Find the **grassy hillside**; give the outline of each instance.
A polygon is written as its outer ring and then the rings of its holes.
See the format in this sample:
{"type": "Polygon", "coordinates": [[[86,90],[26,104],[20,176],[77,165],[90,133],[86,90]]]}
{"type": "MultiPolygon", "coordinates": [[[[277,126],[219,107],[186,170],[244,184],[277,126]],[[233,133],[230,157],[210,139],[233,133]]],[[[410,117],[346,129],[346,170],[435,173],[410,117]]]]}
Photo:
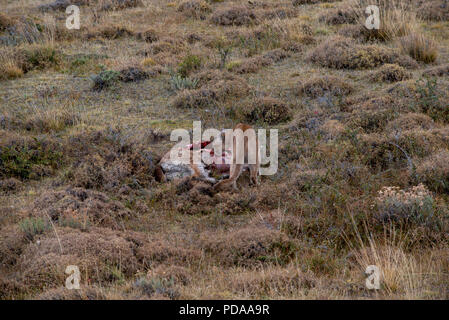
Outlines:
{"type": "Polygon", "coordinates": [[[255,0],[250,1],[212,0],[74,0],[80,8],[81,29],[72,31],[65,27],[67,1],[0,0],[0,299],[350,299],[449,299],[449,4],[445,1],[387,1],[255,0]],[[243,121],[257,128],[279,129],[279,170],[275,176],[264,176],[259,187],[248,186],[247,174],[238,181],[243,192],[211,193],[209,184],[187,180],[158,184],[153,175],[155,164],[171,148],[170,133],[175,128],[191,129],[194,120],[201,120],[204,128],[230,128],[243,121]],[[365,29],[365,5],[376,3],[381,7],[380,30],[365,29]],[[78,265],[81,273],[81,291],[64,288],[67,265],[78,265]],[[365,288],[367,265],[377,265],[383,274],[380,291],[365,288]]]}

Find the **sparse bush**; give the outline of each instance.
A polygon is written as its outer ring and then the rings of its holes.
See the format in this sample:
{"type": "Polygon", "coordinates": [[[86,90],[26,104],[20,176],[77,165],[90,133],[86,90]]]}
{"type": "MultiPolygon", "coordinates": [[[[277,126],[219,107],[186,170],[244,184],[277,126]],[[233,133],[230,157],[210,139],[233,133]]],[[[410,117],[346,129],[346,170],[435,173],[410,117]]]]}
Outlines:
{"type": "Polygon", "coordinates": [[[319,21],[324,22],[327,24],[331,25],[352,24],[357,22],[358,21],[358,17],[354,9],[350,8],[340,8],[331,11],[324,14],[319,17],[319,21]]]}
{"type": "Polygon", "coordinates": [[[382,221],[410,221],[423,224],[427,223],[429,219],[433,218],[434,210],[434,200],[429,190],[424,185],[420,184],[407,191],[402,190],[398,187],[384,187],[379,193],[375,200],[378,213],[378,218],[382,221]]]}
{"type": "Polygon", "coordinates": [[[79,6],[90,6],[95,7],[99,10],[103,11],[116,10],[120,10],[128,8],[132,8],[137,7],[142,5],[142,0],[103,0],[99,1],[83,0],[56,0],[48,4],[45,4],[38,6],[38,9],[45,12],[58,10],[63,11],[69,6],[73,4],[79,6]]]}
{"type": "Polygon", "coordinates": [[[360,45],[349,39],[338,36],[326,40],[312,51],[308,55],[307,60],[318,64],[325,67],[340,69],[362,69],[373,68],[388,63],[397,63],[402,66],[407,67],[415,67],[418,65],[413,60],[400,55],[391,49],[375,45],[360,45]]]}
{"type": "Polygon", "coordinates": [[[297,6],[307,4],[315,4],[323,2],[336,2],[341,0],[292,0],[292,4],[293,6],[297,6]]]}
{"type": "Polygon", "coordinates": [[[207,72],[196,75],[200,88],[193,90],[184,90],[179,92],[172,102],[172,106],[179,108],[193,108],[200,107],[198,108],[214,107],[230,98],[241,97],[248,93],[249,87],[245,80],[237,76],[231,74],[225,73],[221,79],[221,73],[216,75],[207,72]]]}
{"type": "Polygon", "coordinates": [[[15,21],[10,17],[9,17],[5,14],[4,13],[0,13],[0,31],[3,31],[10,27],[14,25],[15,21]]]}
{"type": "Polygon", "coordinates": [[[199,56],[195,55],[187,55],[179,65],[178,68],[177,72],[180,76],[184,78],[186,77],[192,72],[199,69],[200,68],[202,63],[202,59],[199,56]]]}
{"type": "Polygon", "coordinates": [[[435,77],[440,76],[438,77],[445,76],[449,76],[449,64],[444,64],[446,65],[443,65],[431,68],[424,71],[423,74],[424,77],[435,77]]]}
{"type": "Polygon", "coordinates": [[[0,80],[10,79],[14,79],[22,77],[24,73],[22,69],[19,66],[16,60],[10,57],[0,56],[0,80]]]}
{"type": "Polygon", "coordinates": [[[198,19],[205,20],[208,13],[212,12],[212,10],[208,4],[203,0],[188,0],[183,2],[178,6],[177,10],[182,13],[186,16],[192,18],[198,19]]]}
{"type": "Polygon", "coordinates": [[[449,150],[443,150],[424,159],[417,167],[416,171],[419,178],[423,180],[426,185],[431,189],[436,192],[445,193],[449,192],[449,150]]]}
{"type": "Polygon", "coordinates": [[[154,29],[150,29],[140,32],[137,33],[137,39],[142,40],[149,43],[157,42],[159,40],[159,36],[158,35],[154,29]]]}
{"type": "Polygon", "coordinates": [[[420,113],[405,113],[407,114],[402,114],[397,118],[391,121],[386,125],[385,130],[388,132],[403,132],[409,130],[415,130],[419,129],[424,130],[429,130],[435,128],[435,124],[433,120],[428,116],[424,114],[420,113]]]}
{"type": "Polygon", "coordinates": [[[428,0],[424,1],[420,0],[422,1],[418,1],[418,7],[417,11],[418,17],[425,20],[434,21],[449,21],[449,15],[448,4],[447,0],[428,0]]]}
{"type": "Polygon", "coordinates": [[[383,41],[389,41],[399,37],[405,36],[417,30],[419,26],[416,17],[416,7],[413,3],[413,1],[397,0],[353,0],[351,4],[352,10],[358,17],[359,24],[363,27],[367,38],[370,39],[375,39],[383,41]],[[380,10],[380,28],[369,30],[365,28],[365,23],[366,19],[365,10],[370,5],[376,5],[380,10]]]}
{"type": "Polygon", "coordinates": [[[169,297],[171,299],[177,299],[179,296],[179,294],[174,287],[174,279],[170,279],[155,277],[149,278],[151,279],[141,278],[137,279],[134,283],[133,286],[141,290],[145,294],[150,297],[155,294],[169,297]]]}
{"type": "Polygon", "coordinates": [[[134,35],[134,32],[127,27],[122,25],[107,25],[99,28],[97,28],[87,34],[87,38],[89,39],[93,38],[100,37],[107,39],[111,39],[111,40],[120,38],[125,37],[129,37],[134,35]]]}
{"type": "Polygon", "coordinates": [[[183,77],[178,74],[172,74],[170,80],[172,88],[177,91],[182,90],[191,89],[195,89],[198,85],[198,80],[196,79],[192,79],[188,77],[183,77]]]}
{"type": "Polygon", "coordinates": [[[251,25],[257,23],[256,16],[253,11],[252,11],[246,7],[242,6],[230,7],[232,8],[218,10],[212,15],[211,20],[214,23],[218,25],[228,26],[235,25],[233,26],[251,25]]]}
{"type": "Polygon", "coordinates": [[[164,239],[159,239],[149,242],[149,241],[138,248],[136,252],[136,257],[141,261],[144,266],[151,268],[157,267],[161,264],[178,264],[193,263],[201,258],[202,255],[201,250],[188,248],[183,246],[175,245],[164,239]]]}
{"type": "Polygon", "coordinates": [[[283,234],[276,230],[271,230],[265,227],[252,226],[245,228],[233,230],[221,234],[206,232],[200,235],[201,244],[205,251],[217,259],[225,265],[250,266],[260,264],[273,263],[286,264],[292,257],[296,249],[296,245],[283,234]]]}
{"type": "Polygon", "coordinates": [[[402,67],[396,64],[385,64],[378,70],[374,72],[370,75],[370,80],[378,82],[389,82],[389,83],[407,80],[411,78],[412,74],[402,67]]]}
{"type": "Polygon", "coordinates": [[[92,77],[91,78],[93,82],[93,90],[98,91],[100,91],[106,88],[110,87],[120,79],[120,73],[116,71],[110,70],[106,70],[101,72],[97,75],[92,77]]]}
{"type": "Polygon", "coordinates": [[[256,56],[240,61],[233,61],[226,65],[227,70],[232,71],[239,74],[252,73],[256,73],[260,68],[265,67],[277,62],[281,61],[289,56],[287,52],[282,49],[275,49],[265,53],[262,55],[256,56]]]}
{"type": "Polygon", "coordinates": [[[32,241],[33,240],[35,236],[43,234],[51,228],[51,225],[46,217],[39,217],[35,218],[27,218],[21,221],[19,224],[22,232],[25,234],[26,238],[32,241]]]}
{"type": "Polygon", "coordinates": [[[442,101],[443,97],[442,92],[439,91],[438,80],[435,78],[421,78],[416,81],[416,86],[415,88],[417,95],[414,102],[417,107],[425,113],[426,113],[435,120],[441,120],[446,123],[449,119],[449,109],[446,104],[442,101]]]}
{"type": "Polygon", "coordinates": [[[119,80],[125,82],[133,82],[142,81],[148,78],[149,74],[140,68],[135,66],[133,67],[129,67],[121,70],[120,73],[119,80]]]}
{"type": "Polygon", "coordinates": [[[97,226],[108,227],[114,229],[121,229],[123,220],[125,220],[132,216],[131,212],[123,206],[120,202],[112,200],[106,195],[100,192],[78,188],[68,188],[62,191],[48,192],[43,193],[39,198],[34,201],[30,208],[29,213],[33,217],[45,219],[51,219],[57,225],[63,227],[70,227],[75,229],[86,230],[93,226],[97,226]]]}
{"type": "Polygon", "coordinates": [[[327,94],[334,96],[342,96],[350,94],[353,90],[353,86],[346,80],[338,77],[332,76],[323,76],[321,77],[317,77],[307,80],[299,85],[298,93],[307,95],[313,98],[321,97],[327,94]]]}
{"type": "Polygon", "coordinates": [[[436,43],[422,34],[414,33],[399,39],[399,43],[402,51],[418,61],[426,63],[432,63],[437,59],[438,55],[438,47],[436,43]]]}
{"type": "Polygon", "coordinates": [[[25,73],[35,69],[41,70],[59,66],[62,62],[61,53],[52,47],[44,45],[34,45],[30,47],[22,50],[18,52],[18,62],[20,67],[25,73]]]}
{"type": "Polygon", "coordinates": [[[283,102],[274,98],[270,97],[264,97],[253,100],[250,105],[246,107],[243,111],[245,119],[250,122],[264,122],[268,124],[276,124],[287,121],[291,119],[291,112],[289,107],[283,102]]]}
{"type": "Polygon", "coordinates": [[[44,288],[54,288],[60,286],[64,281],[66,276],[64,271],[68,265],[77,265],[82,272],[82,282],[87,281],[86,274],[91,283],[108,283],[115,282],[116,278],[113,273],[114,268],[126,277],[134,276],[139,264],[134,254],[137,245],[131,241],[132,237],[111,230],[99,228],[92,228],[91,232],[81,232],[77,230],[66,228],[57,228],[58,237],[47,237],[41,238],[39,247],[32,243],[25,247],[19,260],[17,267],[20,272],[20,281],[27,283],[27,290],[32,291],[42,290],[44,288]]]}
{"type": "Polygon", "coordinates": [[[14,178],[8,178],[10,179],[0,180],[0,193],[2,192],[4,193],[13,192],[20,188],[22,185],[21,181],[14,178]]]}
{"type": "Polygon", "coordinates": [[[15,177],[21,179],[39,179],[44,176],[52,174],[54,170],[60,166],[62,158],[61,145],[57,142],[45,136],[39,137],[34,139],[24,138],[12,134],[0,143],[0,177],[3,178],[15,177]]]}

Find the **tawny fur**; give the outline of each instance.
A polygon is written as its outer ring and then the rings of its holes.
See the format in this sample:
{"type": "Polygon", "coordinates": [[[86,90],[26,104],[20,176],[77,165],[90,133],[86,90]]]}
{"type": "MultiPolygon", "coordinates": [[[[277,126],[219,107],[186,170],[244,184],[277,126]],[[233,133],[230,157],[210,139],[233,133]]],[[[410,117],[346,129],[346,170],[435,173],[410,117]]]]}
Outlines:
{"type": "MultiPolygon", "coordinates": [[[[259,183],[258,179],[260,163],[259,154],[259,145],[257,135],[255,136],[256,142],[256,164],[236,164],[236,148],[241,146],[237,146],[237,141],[235,137],[233,139],[233,147],[232,156],[233,160],[230,169],[230,175],[228,179],[225,179],[217,183],[213,188],[216,191],[220,191],[225,190],[232,186],[234,190],[238,190],[237,185],[237,181],[245,167],[248,167],[250,172],[250,177],[251,183],[257,186],[259,183]]],[[[246,130],[254,129],[249,125],[240,123],[233,129],[236,130],[241,129],[244,134],[246,130]]],[[[248,143],[247,139],[244,139],[244,155],[245,163],[249,162],[248,161],[248,143]]]]}

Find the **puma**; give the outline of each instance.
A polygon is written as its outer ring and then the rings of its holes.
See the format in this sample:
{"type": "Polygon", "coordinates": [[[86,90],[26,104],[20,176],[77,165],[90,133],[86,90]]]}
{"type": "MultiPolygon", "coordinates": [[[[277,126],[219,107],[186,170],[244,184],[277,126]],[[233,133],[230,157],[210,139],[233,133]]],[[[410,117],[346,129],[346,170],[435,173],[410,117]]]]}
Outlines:
{"type": "Polygon", "coordinates": [[[240,123],[233,129],[233,136],[232,162],[230,165],[230,174],[228,179],[224,179],[213,186],[214,191],[220,191],[225,190],[231,186],[236,190],[238,190],[237,185],[237,180],[245,168],[249,168],[250,174],[250,179],[253,184],[257,186],[259,183],[258,178],[260,165],[259,144],[257,136],[254,129],[249,125],[240,123]],[[237,139],[236,135],[240,129],[242,133],[241,139],[237,139]],[[248,162],[252,160],[252,164],[248,162]],[[253,139],[251,141],[251,134],[253,139]]]}

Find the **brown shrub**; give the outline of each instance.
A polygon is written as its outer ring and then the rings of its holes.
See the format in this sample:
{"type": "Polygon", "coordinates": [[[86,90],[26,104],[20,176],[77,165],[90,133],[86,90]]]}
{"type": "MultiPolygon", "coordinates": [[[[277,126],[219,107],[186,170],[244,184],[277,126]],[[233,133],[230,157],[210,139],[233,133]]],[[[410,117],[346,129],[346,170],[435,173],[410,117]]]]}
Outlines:
{"type": "Polygon", "coordinates": [[[347,7],[349,8],[340,8],[327,12],[319,17],[319,21],[324,22],[327,24],[331,25],[352,24],[357,23],[358,19],[358,16],[354,9],[347,7]]]}
{"type": "Polygon", "coordinates": [[[29,214],[33,216],[38,216],[49,217],[57,224],[61,226],[66,226],[84,230],[94,226],[108,227],[114,229],[123,229],[122,222],[132,216],[131,212],[123,206],[120,202],[112,200],[106,195],[100,192],[82,189],[83,188],[69,188],[62,191],[52,191],[42,194],[39,198],[34,201],[29,210],[29,214]]]}
{"type": "Polygon", "coordinates": [[[20,272],[20,281],[27,283],[28,290],[59,287],[64,282],[66,277],[65,270],[68,265],[75,265],[79,267],[81,274],[81,283],[109,282],[114,281],[124,276],[129,277],[135,274],[139,265],[134,255],[135,244],[125,239],[121,234],[107,229],[93,228],[89,233],[67,228],[57,228],[58,237],[50,238],[42,238],[38,244],[30,243],[24,250],[17,265],[20,272]]]}
{"type": "Polygon", "coordinates": [[[374,72],[370,75],[370,80],[377,82],[389,82],[389,83],[407,80],[411,78],[412,74],[402,67],[396,64],[385,64],[378,70],[374,72]]]}
{"type": "Polygon", "coordinates": [[[321,126],[320,130],[321,129],[325,135],[331,139],[335,139],[339,137],[344,133],[346,129],[345,127],[340,121],[336,120],[328,120],[321,126]]]}
{"type": "Polygon", "coordinates": [[[205,20],[208,13],[212,12],[212,10],[208,4],[203,0],[188,0],[183,2],[178,6],[177,11],[181,12],[186,16],[190,18],[205,20]]]}
{"type": "Polygon", "coordinates": [[[245,59],[246,60],[236,62],[232,62],[227,65],[228,70],[239,74],[256,73],[260,68],[265,67],[277,62],[281,61],[289,56],[289,55],[285,50],[281,49],[276,49],[267,52],[262,55],[257,56],[245,59]]]}
{"type": "Polygon", "coordinates": [[[341,0],[292,0],[292,4],[293,6],[297,6],[307,4],[315,4],[323,2],[336,2],[341,0]]]}
{"type": "Polygon", "coordinates": [[[101,289],[95,287],[87,286],[80,286],[80,289],[74,290],[69,290],[65,287],[60,287],[52,289],[47,290],[40,294],[35,297],[36,300],[103,300],[106,298],[104,294],[101,289]]]}
{"type": "Polygon", "coordinates": [[[441,150],[441,148],[449,148],[449,133],[447,129],[414,130],[403,131],[397,140],[392,137],[383,136],[379,134],[360,135],[358,145],[359,150],[365,159],[367,164],[372,168],[384,170],[395,164],[407,164],[407,156],[412,157],[423,157],[441,150]]]}
{"type": "Polygon", "coordinates": [[[127,82],[133,82],[142,81],[148,78],[151,75],[138,66],[131,66],[120,70],[120,81],[127,82]]]}
{"type": "Polygon", "coordinates": [[[254,73],[258,72],[261,67],[267,66],[271,64],[270,60],[261,56],[257,56],[255,57],[249,58],[242,61],[232,62],[227,65],[227,69],[230,71],[240,74],[254,73]]]}
{"type": "Polygon", "coordinates": [[[342,96],[350,94],[353,90],[353,86],[346,80],[339,77],[333,76],[321,76],[307,80],[302,83],[300,83],[298,93],[307,95],[314,98],[321,97],[327,94],[331,94],[333,96],[342,96]]]}
{"type": "Polygon", "coordinates": [[[143,5],[143,4],[142,0],[106,0],[105,2],[104,0],[100,8],[102,10],[118,10],[138,7],[143,5]]]}
{"type": "Polygon", "coordinates": [[[287,263],[294,253],[295,245],[283,234],[276,230],[271,230],[264,227],[250,226],[244,228],[231,230],[219,233],[217,231],[211,232],[203,232],[200,236],[200,242],[203,249],[224,265],[254,266],[266,262],[274,262],[282,264],[287,263]]]}
{"type": "Polygon", "coordinates": [[[449,76],[449,64],[445,64],[443,65],[431,68],[425,70],[422,75],[426,77],[434,77],[449,76]]]}
{"type": "Polygon", "coordinates": [[[52,175],[62,164],[62,145],[60,140],[46,135],[42,135],[31,137],[20,134],[10,131],[6,131],[0,130],[0,161],[2,164],[0,167],[0,179],[10,178],[12,177],[23,180],[32,179],[37,180],[43,177],[52,175]]]}
{"type": "Polygon", "coordinates": [[[212,190],[212,185],[189,178],[180,181],[176,186],[177,199],[176,200],[176,208],[178,212],[191,215],[198,214],[209,214],[217,212],[223,215],[240,215],[255,211],[254,210],[255,195],[252,192],[238,193],[237,194],[225,193],[214,194],[212,190]]]}
{"type": "Polygon", "coordinates": [[[3,300],[12,300],[23,299],[24,297],[24,293],[26,290],[26,285],[18,282],[17,280],[6,277],[0,274],[0,299],[3,300]]]}
{"type": "Polygon", "coordinates": [[[155,278],[164,279],[168,281],[172,281],[176,284],[187,285],[191,282],[192,278],[191,271],[187,268],[181,266],[173,265],[168,265],[162,264],[153,269],[148,271],[147,276],[155,278]]]}
{"type": "Polygon", "coordinates": [[[449,150],[442,150],[438,152],[429,156],[422,161],[418,164],[416,172],[421,180],[432,190],[436,192],[445,193],[449,192],[449,150]]]}
{"type": "Polygon", "coordinates": [[[50,11],[64,11],[67,7],[71,5],[84,6],[91,6],[96,7],[100,10],[106,11],[113,10],[120,10],[128,8],[132,8],[137,7],[142,5],[142,0],[104,0],[100,1],[82,0],[56,0],[51,3],[38,6],[38,9],[45,12],[50,11]]]}
{"type": "Polygon", "coordinates": [[[356,39],[366,40],[367,36],[366,31],[367,29],[359,24],[354,24],[356,25],[350,24],[352,25],[347,25],[343,26],[338,30],[337,34],[344,37],[356,39]]]}
{"type": "Polygon", "coordinates": [[[28,47],[19,50],[16,54],[16,65],[25,73],[35,69],[42,70],[52,68],[56,68],[62,64],[62,53],[50,45],[45,45],[35,44],[28,47]]]}
{"type": "Polygon", "coordinates": [[[449,13],[448,4],[446,0],[418,0],[418,8],[417,13],[419,18],[426,20],[435,21],[449,21],[449,13]]]}
{"type": "Polygon", "coordinates": [[[180,54],[184,52],[186,46],[185,42],[181,39],[174,38],[170,37],[164,37],[155,42],[151,43],[149,47],[142,53],[147,56],[151,55],[166,54],[168,53],[173,54],[180,54]]]}
{"type": "Polygon", "coordinates": [[[17,225],[13,225],[2,228],[0,234],[0,265],[2,269],[7,270],[12,270],[22,252],[23,247],[27,244],[27,240],[24,233],[20,229],[17,225]]]}
{"type": "Polygon", "coordinates": [[[116,39],[125,37],[129,37],[134,35],[134,32],[127,27],[122,25],[107,25],[99,28],[95,29],[87,34],[87,38],[89,39],[93,38],[100,37],[107,39],[116,39]]]}
{"type": "Polygon", "coordinates": [[[202,72],[194,76],[198,79],[198,83],[201,87],[199,89],[191,90],[184,90],[179,92],[172,102],[172,106],[179,108],[198,108],[214,107],[230,98],[242,97],[248,93],[250,89],[245,79],[226,72],[212,72],[208,74],[206,72],[202,72]]]}
{"type": "Polygon", "coordinates": [[[388,132],[396,132],[394,131],[400,132],[410,130],[418,129],[429,130],[435,128],[435,124],[433,120],[429,116],[419,113],[405,113],[407,114],[402,114],[397,118],[389,122],[386,126],[385,130],[388,132]]]}
{"type": "Polygon", "coordinates": [[[3,80],[14,79],[22,77],[24,73],[19,64],[16,60],[11,58],[3,57],[0,56],[0,80],[3,80]]]}
{"type": "Polygon", "coordinates": [[[242,111],[244,116],[245,120],[253,123],[258,121],[267,123],[268,124],[276,124],[287,121],[291,119],[291,111],[289,107],[283,102],[274,98],[270,97],[255,98],[250,104],[246,105],[242,111]]]}
{"type": "Polygon", "coordinates": [[[0,31],[6,30],[9,27],[13,25],[14,25],[15,21],[13,18],[9,17],[5,14],[4,13],[0,13],[0,31]]]}
{"type": "Polygon", "coordinates": [[[235,25],[233,26],[251,25],[257,23],[256,16],[253,11],[244,6],[237,6],[229,8],[217,10],[211,17],[211,21],[215,24],[219,25],[228,26],[235,25]]]}
{"type": "Polygon", "coordinates": [[[415,67],[418,65],[412,59],[402,56],[393,50],[388,48],[375,45],[361,45],[357,44],[352,40],[339,36],[328,39],[319,45],[307,55],[307,60],[325,67],[340,69],[362,69],[373,68],[388,63],[397,63],[405,67],[415,67]]]}
{"type": "Polygon", "coordinates": [[[195,90],[186,90],[180,91],[172,101],[171,105],[176,108],[212,108],[217,106],[218,100],[216,96],[214,91],[210,89],[199,89],[195,90]]]}
{"type": "Polygon", "coordinates": [[[66,8],[72,4],[74,5],[81,6],[85,6],[89,5],[91,1],[89,0],[72,0],[74,1],[68,0],[56,0],[52,2],[47,4],[43,4],[38,6],[38,9],[45,12],[48,11],[54,11],[58,10],[62,11],[67,9],[66,8]]]}
{"type": "Polygon", "coordinates": [[[8,179],[0,180],[0,194],[2,193],[6,193],[13,192],[21,188],[22,187],[22,183],[21,181],[14,178],[10,178],[8,179]]]}
{"type": "Polygon", "coordinates": [[[438,46],[436,42],[428,38],[422,34],[413,33],[409,35],[399,39],[399,44],[403,52],[407,54],[416,60],[421,62],[428,63],[432,63],[437,59],[438,55],[438,46]]]}
{"type": "Polygon", "coordinates": [[[137,39],[142,40],[149,43],[157,42],[159,39],[159,37],[157,33],[154,29],[147,29],[147,30],[140,32],[139,31],[136,35],[137,39]]]}
{"type": "Polygon", "coordinates": [[[188,248],[184,246],[180,246],[179,244],[171,243],[162,239],[158,239],[145,244],[136,250],[136,257],[145,267],[152,268],[156,267],[162,264],[191,264],[200,260],[202,255],[201,250],[188,248]]]}
{"type": "Polygon", "coordinates": [[[236,274],[230,281],[230,288],[237,294],[255,298],[268,296],[276,299],[289,296],[295,296],[303,290],[311,289],[317,285],[316,278],[309,274],[304,274],[294,267],[277,268],[267,268],[261,271],[255,271],[253,270],[236,274]]]}
{"type": "Polygon", "coordinates": [[[277,8],[275,9],[263,10],[260,15],[263,19],[267,19],[269,20],[276,19],[280,19],[280,20],[284,19],[293,18],[297,16],[297,11],[293,9],[287,8],[277,8]]]}
{"type": "Polygon", "coordinates": [[[127,184],[134,189],[138,188],[145,187],[154,182],[153,172],[159,157],[152,152],[148,150],[145,144],[153,141],[155,135],[151,132],[147,132],[141,141],[134,141],[122,131],[109,128],[107,130],[97,131],[87,131],[78,133],[73,135],[68,138],[68,146],[70,146],[66,152],[67,155],[75,159],[63,178],[75,186],[90,189],[113,190],[119,190],[123,185],[127,184]]]}

